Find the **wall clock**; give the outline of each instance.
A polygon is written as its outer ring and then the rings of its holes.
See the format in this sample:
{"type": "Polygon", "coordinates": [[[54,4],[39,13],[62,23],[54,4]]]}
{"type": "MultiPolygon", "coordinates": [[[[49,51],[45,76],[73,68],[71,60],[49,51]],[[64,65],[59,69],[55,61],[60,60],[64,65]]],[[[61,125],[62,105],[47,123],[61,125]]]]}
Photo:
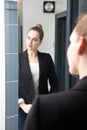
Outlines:
{"type": "Polygon", "coordinates": [[[43,6],[43,11],[46,13],[54,13],[55,11],[55,1],[44,1],[43,6]]]}

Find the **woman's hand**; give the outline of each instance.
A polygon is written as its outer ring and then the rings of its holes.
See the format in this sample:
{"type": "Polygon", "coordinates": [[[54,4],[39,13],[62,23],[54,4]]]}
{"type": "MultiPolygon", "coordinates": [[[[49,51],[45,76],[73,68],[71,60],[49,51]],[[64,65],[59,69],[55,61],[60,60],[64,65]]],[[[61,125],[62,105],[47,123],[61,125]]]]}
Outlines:
{"type": "Polygon", "coordinates": [[[22,110],[26,113],[28,113],[32,105],[32,104],[20,103],[20,105],[19,105],[22,110]]]}

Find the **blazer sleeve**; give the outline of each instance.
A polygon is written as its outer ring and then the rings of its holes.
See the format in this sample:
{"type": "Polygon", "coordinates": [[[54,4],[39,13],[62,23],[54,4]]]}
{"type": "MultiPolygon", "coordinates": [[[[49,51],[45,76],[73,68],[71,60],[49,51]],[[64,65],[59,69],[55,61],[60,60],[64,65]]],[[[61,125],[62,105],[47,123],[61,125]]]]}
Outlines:
{"type": "Polygon", "coordinates": [[[22,78],[21,65],[21,61],[20,63],[21,60],[20,59],[21,55],[20,57],[21,54],[19,52],[19,98],[23,98],[21,96],[21,86],[23,86],[23,84],[22,80],[23,82],[22,78]]]}
{"type": "Polygon", "coordinates": [[[50,93],[54,92],[58,92],[59,88],[59,80],[57,76],[54,63],[51,56],[49,54],[49,81],[51,89],[50,87],[50,93]]]}

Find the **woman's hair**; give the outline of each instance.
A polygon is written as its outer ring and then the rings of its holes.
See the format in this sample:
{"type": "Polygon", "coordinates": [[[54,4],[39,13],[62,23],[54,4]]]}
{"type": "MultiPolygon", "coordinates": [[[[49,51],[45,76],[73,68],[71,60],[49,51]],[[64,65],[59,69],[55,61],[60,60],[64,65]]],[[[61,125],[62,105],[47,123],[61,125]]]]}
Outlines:
{"type": "Polygon", "coordinates": [[[76,23],[75,28],[76,31],[79,36],[83,36],[86,40],[87,38],[87,13],[83,14],[81,14],[77,19],[76,23]]]}
{"type": "Polygon", "coordinates": [[[36,24],[38,25],[32,27],[27,31],[29,32],[31,30],[37,31],[39,33],[40,39],[41,41],[43,39],[44,35],[43,28],[41,24],[36,24]]]}

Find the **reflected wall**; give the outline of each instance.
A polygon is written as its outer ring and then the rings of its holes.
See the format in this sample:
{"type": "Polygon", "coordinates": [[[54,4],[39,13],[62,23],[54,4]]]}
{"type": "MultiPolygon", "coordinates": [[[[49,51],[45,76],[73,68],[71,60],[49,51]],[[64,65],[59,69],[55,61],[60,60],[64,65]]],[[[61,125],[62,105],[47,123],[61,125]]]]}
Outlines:
{"type": "Polygon", "coordinates": [[[6,0],[5,3],[5,91],[6,89],[5,94],[5,109],[6,113],[5,118],[5,130],[18,130],[18,103],[17,105],[18,97],[18,10],[17,1],[13,1],[9,0],[11,1],[6,0]]]}

